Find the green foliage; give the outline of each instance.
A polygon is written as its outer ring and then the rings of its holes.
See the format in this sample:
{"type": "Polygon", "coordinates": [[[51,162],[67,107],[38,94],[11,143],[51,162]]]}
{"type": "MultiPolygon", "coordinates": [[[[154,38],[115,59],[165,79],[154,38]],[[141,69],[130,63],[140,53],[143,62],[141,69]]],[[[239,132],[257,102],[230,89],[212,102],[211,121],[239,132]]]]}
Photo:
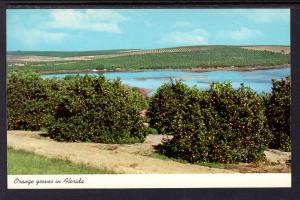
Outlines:
{"type": "Polygon", "coordinates": [[[53,89],[57,87],[58,82],[54,79],[50,79],[44,80],[37,74],[30,71],[18,71],[9,73],[7,87],[7,96],[8,118],[8,129],[38,130],[42,127],[45,127],[47,122],[45,120],[45,114],[50,112],[50,103],[48,93],[53,89]]]}
{"type": "Polygon", "coordinates": [[[161,134],[172,134],[172,130],[177,127],[171,127],[170,125],[173,119],[178,113],[182,109],[187,97],[188,99],[189,88],[184,84],[180,81],[173,82],[167,83],[163,85],[157,90],[155,95],[152,99],[149,104],[149,109],[147,113],[149,120],[150,127],[154,128],[161,134]]]}
{"type": "Polygon", "coordinates": [[[189,88],[182,83],[177,82],[164,85],[156,94],[153,98],[149,108],[150,125],[156,128],[163,133],[173,135],[172,139],[165,142],[162,146],[163,153],[169,156],[186,160],[193,163],[200,162],[218,162],[222,163],[243,162],[250,162],[258,160],[263,157],[263,151],[266,146],[266,141],[269,136],[268,130],[266,126],[266,120],[262,98],[250,89],[242,85],[238,90],[234,90],[230,83],[213,83],[209,91],[200,91],[194,88],[189,88]],[[168,112],[170,108],[171,112],[168,112]]]}
{"type": "Polygon", "coordinates": [[[196,163],[207,162],[216,162],[225,163],[257,161],[263,157],[263,150],[267,147],[291,151],[290,124],[290,78],[279,80],[273,80],[272,95],[258,95],[249,88],[242,86],[236,90],[228,83],[212,83],[210,89],[206,91],[188,87],[180,81],[175,81],[162,85],[151,99],[146,119],[141,113],[147,108],[147,101],[140,92],[123,86],[119,80],[109,81],[102,76],[98,77],[87,76],[83,77],[77,76],[69,76],[64,79],[43,79],[35,73],[26,71],[9,72],[7,88],[8,100],[8,129],[38,130],[42,128],[47,128],[49,135],[54,139],[60,141],[85,141],[109,143],[132,143],[144,141],[146,135],[159,133],[173,135],[173,139],[163,142],[162,149],[165,155],[196,163]],[[150,128],[144,124],[148,117],[150,128]]]}
{"type": "Polygon", "coordinates": [[[270,148],[280,149],[286,151],[291,151],[291,147],[290,124],[290,115],[291,93],[291,81],[289,76],[280,80],[272,80],[273,85],[272,89],[272,93],[267,100],[266,107],[266,115],[268,119],[268,123],[273,136],[273,137],[269,144],[270,148]]]}
{"type": "Polygon", "coordinates": [[[148,134],[157,135],[158,133],[158,132],[155,128],[149,127],[147,128],[148,134]]]}
{"type": "Polygon", "coordinates": [[[66,77],[64,86],[60,90],[52,93],[51,96],[55,102],[55,106],[53,110],[51,124],[48,128],[48,132],[51,138],[60,141],[85,141],[107,143],[129,143],[142,142],[145,138],[147,131],[143,123],[144,122],[139,112],[146,107],[146,102],[140,94],[122,86],[120,80],[108,81],[102,76],[98,77],[85,76],[85,77],[75,76],[77,77],[66,77]]]}
{"type": "Polygon", "coordinates": [[[109,81],[102,76],[98,78],[90,76],[81,77],[79,76],[74,77],[69,76],[64,79],[43,79],[36,73],[22,71],[24,72],[10,72],[8,79],[8,129],[39,130],[46,127],[51,138],[60,141],[87,141],[109,143],[127,143],[142,142],[147,134],[151,131],[144,124],[145,119],[140,115],[140,111],[147,107],[147,101],[143,98],[141,94],[123,86],[119,80],[109,81]]]}

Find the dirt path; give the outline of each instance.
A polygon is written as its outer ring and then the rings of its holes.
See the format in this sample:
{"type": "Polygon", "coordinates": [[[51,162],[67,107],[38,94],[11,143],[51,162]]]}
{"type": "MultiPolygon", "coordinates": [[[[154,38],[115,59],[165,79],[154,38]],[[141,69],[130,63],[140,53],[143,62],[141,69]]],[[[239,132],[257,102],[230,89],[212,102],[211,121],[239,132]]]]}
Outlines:
{"type": "Polygon", "coordinates": [[[233,171],[222,169],[212,168],[196,165],[179,163],[174,161],[157,159],[147,156],[154,151],[153,145],[157,145],[161,142],[162,136],[153,135],[148,136],[146,141],[141,144],[122,145],[116,144],[78,143],[73,143],[57,142],[45,137],[40,136],[41,132],[19,131],[8,131],[8,146],[16,149],[20,149],[49,157],[66,159],[76,163],[83,163],[101,169],[105,169],[112,170],[118,173],[237,173],[233,171]]]}

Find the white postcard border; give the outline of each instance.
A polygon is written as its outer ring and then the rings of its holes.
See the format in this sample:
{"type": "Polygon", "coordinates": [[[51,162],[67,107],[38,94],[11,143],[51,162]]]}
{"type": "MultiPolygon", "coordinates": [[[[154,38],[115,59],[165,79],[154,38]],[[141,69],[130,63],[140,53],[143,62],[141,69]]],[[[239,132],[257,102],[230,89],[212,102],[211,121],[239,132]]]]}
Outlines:
{"type": "Polygon", "coordinates": [[[242,174],[236,173],[238,174],[123,174],[113,175],[109,174],[101,175],[8,175],[8,189],[99,189],[140,188],[291,188],[291,173],[271,173],[249,174],[242,174]]]}

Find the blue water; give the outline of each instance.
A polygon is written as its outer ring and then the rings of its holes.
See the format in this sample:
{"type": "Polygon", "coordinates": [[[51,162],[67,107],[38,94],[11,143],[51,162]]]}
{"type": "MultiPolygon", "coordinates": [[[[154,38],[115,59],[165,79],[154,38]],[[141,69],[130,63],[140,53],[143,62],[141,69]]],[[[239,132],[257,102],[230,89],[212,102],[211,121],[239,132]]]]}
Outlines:
{"type": "MultiPolygon", "coordinates": [[[[183,80],[186,84],[190,86],[194,86],[200,89],[205,89],[209,88],[209,84],[213,81],[217,82],[222,81],[230,81],[234,88],[238,88],[241,83],[252,88],[254,90],[259,93],[266,92],[270,93],[272,86],[272,79],[279,79],[290,75],[290,68],[283,68],[279,69],[258,70],[250,71],[221,71],[199,72],[171,71],[155,71],[133,72],[108,72],[103,74],[107,79],[111,79],[120,78],[124,84],[127,84],[134,87],[146,88],[150,90],[152,94],[162,84],[171,81],[167,77],[171,77],[174,79],[183,80]],[[202,76],[204,77],[184,78],[178,78],[178,76],[202,76]],[[136,78],[147,78],[144,80],[139,80],[136,78]],[[161,79],[150,79],[152,78],[163,78],[161,79]]],[[[71,74],[43,74],[42,77],[47,78],[62,78],[68,75],[73,75],[71,74]]],[[[98,76],[98,73],[81,73],[78,75],[91,75],[98,76]]]]}

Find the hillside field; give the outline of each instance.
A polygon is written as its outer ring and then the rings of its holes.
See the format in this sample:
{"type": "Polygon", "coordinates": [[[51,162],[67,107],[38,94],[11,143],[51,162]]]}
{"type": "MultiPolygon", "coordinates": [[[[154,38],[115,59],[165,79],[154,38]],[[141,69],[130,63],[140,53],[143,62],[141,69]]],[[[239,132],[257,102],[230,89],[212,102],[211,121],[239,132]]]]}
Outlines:
{"type": "Polygon", "coordinates": [[[124,49],[118,49],[114,50],[109,50],[83,51],[11,51],[7,53],[8,55],[23,56],[41,56],[56,57],[60,57],[62,58],[67,57],[84,56],[103,55],[118,53],[119,53],[126,50],[124,49]]]}
{"type": "MultiPolygon", "coordinates": [[[[241,47],[237,46],[194,46],[190,47],[180,47],[160,49],[148,50],[119,51],[117,50],[108,52],[104,55],[96,55],[96,51],[91,53],[92,59],[82,59],[62,61],[48,61],[44,62],[42,58],[38,61],[34,60],[32,62],[27,60],[23,67],[21,68],[28,67],[40,72],[46,71],[67,70],[133,70],[156,69],[183,69],[217,67],[270,66],[275,66],[289,64],[290,62],[290,54],[286,52],[288,47],[278,46],[277,48],[268,46],[245,46],[241,47]],[[279,50],[283,48],[285,50],[279,50]]],[[[56,55],[55,52],[44,54],[40,53],[35,55],[32,51],[32,56],[42,55],[47,56],[56,55]]],[[[19,68],[8,59],[9,67],[10,69],[19,68]]],[[[62,53],[58,56],[77,55],[74,53],[72,54],[69,52],[64,54],[62,53]]],[[[80,54],[77,52],[79,56],[87,56],[87,53],[80,54]]],[[[26,55],[30,55],[29,51],[26,55]]]]}

